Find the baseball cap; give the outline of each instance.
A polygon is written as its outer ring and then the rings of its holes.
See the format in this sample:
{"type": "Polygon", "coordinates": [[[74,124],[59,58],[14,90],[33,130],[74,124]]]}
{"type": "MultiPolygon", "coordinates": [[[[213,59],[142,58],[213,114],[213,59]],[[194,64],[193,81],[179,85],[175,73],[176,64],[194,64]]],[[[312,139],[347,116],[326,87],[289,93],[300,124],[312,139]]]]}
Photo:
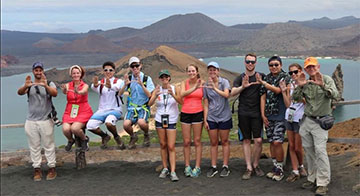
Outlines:
{"type": "Polygon", "coordinates": [[[310,65],[318,65],[318,60],[314,57],[309,57],[305,59],[304,64],[304,68],[308,67],[310,65]]]}
{"type": "Polygon", "coordinates": [[[133,63],[140,63],[140,62],[139,58],[135,57],[131,57],[129,60],[129,65],[131,65],[133,63]]]}
{"type": "Polygon", "coordinates": [[[35,62],[32,67],[33,70],[39,67],[42,69],[44,69],[44,67],[42,63],[40,62],[35,62]]]}
{"type": "Polygon", "coordinates": [[[220,68],[217,62],[212,61],[208,63],[207,67],[211,67],[210,66],[214,67],[218,69],[220,69],[220,68]]]}
{"type": "Polygon", "coordinates": [[[165,74],[166,75],[170,76],[170,74],[168,70],[166,69],[164,69],[159,72],[159,77],[160,77],[165,74]]]}

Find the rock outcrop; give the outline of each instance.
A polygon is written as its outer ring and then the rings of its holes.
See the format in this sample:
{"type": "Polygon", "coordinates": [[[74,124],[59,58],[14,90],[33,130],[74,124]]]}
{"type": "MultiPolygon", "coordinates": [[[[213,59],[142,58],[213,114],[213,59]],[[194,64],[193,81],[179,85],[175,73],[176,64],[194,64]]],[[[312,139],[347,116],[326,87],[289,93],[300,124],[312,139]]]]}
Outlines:
{"type": "Polygon", "coordinates": [[[341,68],[341,64],[338,64],[335,70],[332,75],[332,77],[339,92],[339,98],[335,101],[342,101],[344,100],[343,95],[344,88],[343,73],[341,68]]]}

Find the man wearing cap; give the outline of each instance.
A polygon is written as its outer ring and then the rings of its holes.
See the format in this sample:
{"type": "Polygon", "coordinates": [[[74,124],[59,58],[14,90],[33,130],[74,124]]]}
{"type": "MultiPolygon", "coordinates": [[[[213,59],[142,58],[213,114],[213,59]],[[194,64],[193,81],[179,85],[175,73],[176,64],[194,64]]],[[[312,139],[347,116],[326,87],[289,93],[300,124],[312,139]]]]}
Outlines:
{"type": "Polygon", "coordinates": [[[262,136],[263,124],[260,111],[260,92],[261,84],[257,82],[256,75],[259,75],[263,78],[265,75],[262,73],[256,72],[255,70],[257,59],[257,55],[250,53],[245,56],[244,62],[245,68],[245,72],[243,73],[234,80],[233,87],[231,91],[231,95],[235,96],[239,94],[238,117],[238,126],[244,138],[243,143],[243,149],[247,168],[245,172],[242,177],[242,179],[247,180],[251,178],[252,173],[254,173],[258,176],[263,176],[264,172],[260,169],[259,165],[259,161],[262,150],[262,136]],[[251,148],[251,141],[252,137],[254,140],[254,144],[253,155],[251,148]],[[251,161],[253,156],[253,162],[251,161]]]}
{"type": "Polygon", "coordinates": [[[305,114],[304,119],[300,125],[300,130],[299,132],[302,138],[302,144],[305,151],[306,161],[307,159],[308,173],[307,181],[301,187],[311,189],[316,187],[316,195],[325,195],[328,189],[327,186],[330,182],[330,165],[327,153],[326,146],[328,138],[328,132],[319,126],[317,119],[320,117],[331,115],[332,111],[331,104],[331,100],[337,98],[339,94],[332,78],[326,75],[320,74],[320,66],[316,58],[312,57],[308,57],[304,62],[304,68],[306,72],[310,77],[307,81],[303,72],[298,78],[298,87],[294,89],[293,97],[294,101],[301,102],[304,98],[306,102],[304,114],[305,114]]]}
{"type": "Polygon", "coordinates": [[[57,90],[55,84],[52,82],[48,83],[44,73],[43,63],[37,62],[32,65],[32,71],[35,79],[33,83],[30,75],[27,76],[24,85],[18,89],[18,94],[23,95],[28,94],[28,113],[25,124],[25,132],[27,136],[30,150],[30,156],[33,163],[34,172],[33,181],[41,181],[42,177],[41,164],[42,160],[41,149],[41,144],[42,142],[45,152],[45,156],[47,160],[49,168],[46,179],[48,180],[52,180],[56,178],[57,174],[55,170],[56,162],[54,132],[54,122],[49,116],[52,109],[51,97],[57,97],[57,90]]]}
{"type": "Polygon", "coordinates": [[[132,57],[129,59],[129,63],[131,74],[124,76],[125,81],[125,85],[120,89],[119,94],[121,95],[127,90],[129,94],[128,96],[127,111],[125,116],[123,125],[125,130],[131,137],[128,148],[132,149],[136,148],[136,144],[135,144],[138,139],[137,135],[133,131],[132,125],[137,123],[144,132],[144,141],[143,146],[146,147],[150,146],[150,137],[148,131],[148,119],[150,115],[150,107],[148,106],[148,102],[155,87],[150,76],[145,75],[141,70],[142,66],[138,57],[132,57]]]}

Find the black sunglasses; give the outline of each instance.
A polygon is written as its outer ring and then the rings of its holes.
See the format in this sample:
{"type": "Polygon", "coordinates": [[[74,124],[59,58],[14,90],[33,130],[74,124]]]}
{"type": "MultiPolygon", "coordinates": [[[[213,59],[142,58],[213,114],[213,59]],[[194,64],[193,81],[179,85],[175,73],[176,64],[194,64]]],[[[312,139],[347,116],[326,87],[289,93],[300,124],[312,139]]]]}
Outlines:
{"type": "Polygon", "coordinates": [[[293,70],[295,71],[290,71],[288,72],[290,76],[294,74],[298,74],[299,71],[297,70],[293,70]]]}
{"type": "Polygon", "coordinates": [[[171,76],[164,74],[159,77],[160,78],[162,79],[163,78],[169,78],[171,76]]]}
{"type": "Polygon", "coordinates": [[[137,68],[141,65],[139,64],[131,64],[130,66],[131,68],[135,68],[136,67],[137,68]]]}
{"type": "Polygon", "coordinates": [[[104,69],[105,72],[113,72],[115,70],[111,69],[104,69]]]}
{"type": "Polygon", "coordinates": [[[247,64],[251,64],[249,63],[254,64],[256,63],[256,61],[246,60],[245,60],[246,65],[247,64]]]}
{"type": "Polygon", "coordinates": [[[275,67],[273,66],[277,67],[281,64],[275,63],[273,64],[268,64],[269,67],[275,67]]]}
{"type": "Polygon", "coordinates": [[[35,86],[36,93],[39,94],[40,94],[40,91],[38,86],[35,86]]]}

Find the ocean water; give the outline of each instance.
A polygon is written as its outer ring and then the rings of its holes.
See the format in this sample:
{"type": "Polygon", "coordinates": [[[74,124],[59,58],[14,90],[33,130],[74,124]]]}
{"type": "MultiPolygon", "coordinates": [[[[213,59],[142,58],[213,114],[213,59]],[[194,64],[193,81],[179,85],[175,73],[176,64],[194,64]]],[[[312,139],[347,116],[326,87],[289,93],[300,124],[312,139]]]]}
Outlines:
{"type": "MultiPolygon", "coordinates": [[[[6,77],[1,77],[1,124],[11,124],[24,123],[28,108],[26,95],[22,96],[17,95],[18,88],[24,84],[26,75],[33,75],[30,73],[23,74],[6,77]]],[[[356,100],[360,99],[360,88],[359,84],[360,70],[360,62],[341,59],[322,59],[318,61],[321,65],[321,72],[330,76],[338,64],[342,64],[342,67],[344,75],[344,85],[345,87],[343,97],[347,100],[356,100]]],[[[12,151],[20,149],[27,149],[28,147],[27,139],[23,128],[7,128],[1,130],[1,152],[8,151],[12,151]]],[[[218,57],[204,59],[205,64],[211,61],[219,62],[221,68],[241,73],[244,71],[243,57],[218,57]]],[[[349,105],[347,106],[339,106],[334,112],[337,122],[343,121],[360,116],[360,105],[349,105]]],[[[57,110],[60,120],[66,104],[66,97],[58,88],[59,92],[57,97],[53,98],[53,102],[57,110]]],[[[61,127],[55,127],[55,138],[56,146],[66,144],[66,140],[62,133],[61,127]]],[[[89,101],[93,111],[96,111],[98,106],[98,95],[90,90],[89,95],[89,101]]],[[[267,59],[263,59],[259,58],[257,65],[256,70],[264,73],[268,73],[267,59]]],[[[302,64],[304,60],[296,59],[283,59],[283,67],[286,72],[289,64],[296,62],[302,64]]],[[[89,132],[86,133],[92,140],[100,138],[89,132]]],[[[118,130],[122,125],[122,121],[117,123],[118,130]]]]}

